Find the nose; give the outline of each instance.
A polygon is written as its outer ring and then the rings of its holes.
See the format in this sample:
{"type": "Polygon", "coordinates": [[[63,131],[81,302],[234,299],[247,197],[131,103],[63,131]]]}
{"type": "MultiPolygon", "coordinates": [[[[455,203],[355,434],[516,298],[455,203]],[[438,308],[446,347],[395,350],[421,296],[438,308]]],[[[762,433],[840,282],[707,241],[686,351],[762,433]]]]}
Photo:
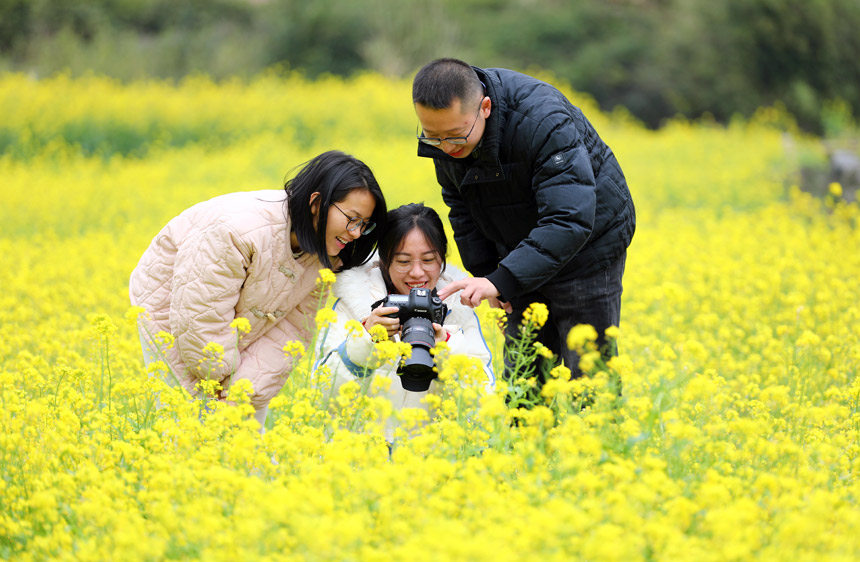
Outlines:
{"type": "Polygon", "coordinates": [[[458,152],[462,147],[462,145],[453,144],[443,140],[441,144],[442,149],[446,154],[450,154],[454,152],[458,152]]]}
{"type": "Polygon", "coordinates": [[[423,275],[424,271],[420,261],[415,259],[412,264],[410,270],[409,275],[414,278],[419,278],[423,275]]]}

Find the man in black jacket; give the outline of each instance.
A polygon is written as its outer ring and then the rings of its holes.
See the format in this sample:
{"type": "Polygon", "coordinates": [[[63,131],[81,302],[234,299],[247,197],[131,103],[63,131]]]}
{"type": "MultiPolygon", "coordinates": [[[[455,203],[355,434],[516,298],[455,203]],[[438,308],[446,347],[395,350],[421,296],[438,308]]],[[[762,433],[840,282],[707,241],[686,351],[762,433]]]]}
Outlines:
{"type": "Polygon", "coordinates": [[[635,211],[625,177],[611,149],[603,142],[585,116],[552,85],[506,69],[480,69],[455,59],[440,59],[423,66],[413,81],[413,101],[420,124],[418,155],[434,159],[437,176],[463,263],[474,277],[450,284],[438,294],[443,298],[461,289],[461,301],[474,307],[484,300],[509,312],[506,337],[516,337],[524,310],[533,302],[546,303],[550,318],[537,337],[579,376],[579,356],[566,345],[567,334],[577,323],[595,326],[601,346],[605,345],[604,330],[619,324],[622,283],[627,248],[635,231],[635,211]]]}

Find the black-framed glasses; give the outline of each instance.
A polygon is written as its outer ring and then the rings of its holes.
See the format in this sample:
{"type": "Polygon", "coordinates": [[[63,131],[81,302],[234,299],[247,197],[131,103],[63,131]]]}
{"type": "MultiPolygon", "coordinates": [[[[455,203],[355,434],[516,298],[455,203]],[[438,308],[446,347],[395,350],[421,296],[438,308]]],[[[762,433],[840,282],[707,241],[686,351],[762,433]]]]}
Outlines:
{"type": "MultiPolygon", "coordinates": [[[[433,146],[440,146],[444,142],[455,145],[463,145],[468,142],[468,138],[471,134],[477,122],[482,107],[480,104],[473,123],[473,124],[468,133],[464,136],[447,137],[443,138],[435,137],[425,137],[420,134],[416,134],[417,139],[421,142],[433,146]]],[[[418,130],[421,130],[421,126],[419,122],[418,126],[418,130]]]]}
{"type": "Polygon", "coordinates": [[[356,231],[357,228],[362,235],[368,234],[374,230],[376,226],[376,223],[370,220],[366,220],[360,217],[350,217],[333,202],[332,205],[344,215],[348,220],[347,227],[347,231],[352,232],[356,231]]]}

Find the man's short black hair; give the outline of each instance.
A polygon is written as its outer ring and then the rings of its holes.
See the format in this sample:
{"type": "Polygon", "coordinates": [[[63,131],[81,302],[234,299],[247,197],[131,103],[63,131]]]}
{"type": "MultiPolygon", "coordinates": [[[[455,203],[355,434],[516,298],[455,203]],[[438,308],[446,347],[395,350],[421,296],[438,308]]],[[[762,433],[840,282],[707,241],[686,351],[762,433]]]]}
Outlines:
{"type": "Polygon", "coordinates": [[[454,99],[460,99],[463,105],[482,95],[483,91],[483,86],[475,70],[466,62],[451,58],[442,58],[429,62],[419,70],[413,81],[413,103],[435,110],[446,109],[452,105],[454,99]]]}

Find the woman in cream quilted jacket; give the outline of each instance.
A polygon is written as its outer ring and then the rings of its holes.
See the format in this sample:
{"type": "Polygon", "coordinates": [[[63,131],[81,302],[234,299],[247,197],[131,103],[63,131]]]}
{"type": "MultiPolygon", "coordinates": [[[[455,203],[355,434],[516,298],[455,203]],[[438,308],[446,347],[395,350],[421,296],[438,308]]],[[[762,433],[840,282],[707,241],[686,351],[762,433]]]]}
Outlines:
{"type": "Polygon", "coordinates": [[[215,379],[225,388],[239,379],[247,379],[253,387],[252,401],[258,422],[264,424],[270,400],[279,392],[291,370],[290,359],[282,352],[286,341],[299,340],[306,344],[312,334],[319,295],[315,289],[320,268],[342,271],[365,263],[377,245],[377,235],[385,229],[386,205],[381,189],[370,169],[355,157],[331,150],[312,159],[280,190],[229,193],[195,205],[170,221],[153,240],[132,273],[129,288],[132,305],[144,307],[148,313],[142,317],[141,335],[146,363],[159,359],[165,360],[184,388],[194,395],[200,379],[215,379]],[[175,345],[161,354],[151,340],[161,330],[175,336],[175,345]],[[224,347],[221,365],[206,360],[204,349],[211,341],[224,347]],[[231,322],[240,317],[248,320],[251,329],[237,344],[231,322]]]}

